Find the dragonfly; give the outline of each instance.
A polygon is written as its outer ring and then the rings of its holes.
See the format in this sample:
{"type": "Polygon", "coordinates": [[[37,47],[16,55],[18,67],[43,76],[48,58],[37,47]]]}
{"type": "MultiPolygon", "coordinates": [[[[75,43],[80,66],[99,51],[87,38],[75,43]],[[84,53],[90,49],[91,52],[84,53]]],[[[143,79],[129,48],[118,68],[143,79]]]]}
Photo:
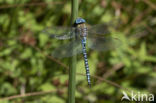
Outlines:
{"type": "Polygon", "coordinates": [[[88,59],[87,54],[86,46],[87,46],[91,49],[93,49],[99,51],[104,51],[113,49],[117,47],[121,44],[120,43],[119,39],[115,38],[114,38],[109,35],[110,33],[106,24],[100,24],[92,26],[87,27],[86,24],[86,20],[82,18],[77,18],[74,23],[73,27],[68,27],[70,28],[64,27],[58,27],[48,28],[42,31],[47,34],[52,38],[54,38],[60,40],[75,39],[67,43],[63,44],[59,47],[53,50],[55,51],[52,52],[52,56],[56,58],[63,58],[73,56],[81,53],[83,54],[85,67],[87,80],[88,82],[88,84],[91,88],[91,83],[89,67],[88,59]]]}

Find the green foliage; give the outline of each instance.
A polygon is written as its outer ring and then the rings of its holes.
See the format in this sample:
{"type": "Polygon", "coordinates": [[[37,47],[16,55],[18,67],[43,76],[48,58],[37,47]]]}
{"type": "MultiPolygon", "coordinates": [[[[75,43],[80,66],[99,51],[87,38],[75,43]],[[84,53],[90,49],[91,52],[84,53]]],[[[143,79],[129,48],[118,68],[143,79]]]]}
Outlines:
{"type": "MultiPolygon", "coordinates": [[[[69,65],[69,59],[56,60],[50,57],[51,53],[55,48],[64,43],[63,41],[59,41],[53,40],[43,33],[42,30],[47,27],[54,26],[70,26],[71,6],[70,2],[64,2],[60,0],[55,5],[56,0],[50,0],[42,1],[45,5],[24,5],[30,3],[39,3],[33,0],[23,0],[19,1],[15,0],[0,0],[0,98],[21,94],[23,89],[27,93],[31,92],[55,90],[51,93],[42,95],[32,96],[9,100],[0,100],[0,103],[65,103],[67,100],[68,76],[69,70],[60,64],[69,65]],[[15,5],[22,5],[24,6],[8,7],[6,6],[1,8],[4,5],[15,5]]],[[[118,38],[121,43],[118,48],[105,52],[88,51],[88,56],[91,75],[100,77],[104,79],[110,80],[125,88],[139,92],[156,93],[156,78],[156,49],[155,34],[156,32],[155,27],[156,21],[155,14],[155,10],[153,6],[155,2],[154,0],[148,1],[152,4],[138,0],[117,0],[119,1],[111,0],[79,0],[79,17],[85,18],[88,24],[97,24],[107,22],[109,26],[109,29],[113,37],[118,38]],[[106,74],[110,75],[106,78],[105,78],[106,74]],[[121,63],[121,67],[117,65],[121,63]]],[[[98,78],[92,77],[92,88],[88,87],[85,74],[84,62],[82,56],[78,55],[78,59],[76,69],[78,73],[84,74],[84,76],[77,74],[76,77],[76,103],[86,103],[89,101],[92,103],[121,103],[122,91],[127,91],[117,87],[110,83],[102,81],[98,78]]],[[[54,31],[51,29],[52,32],[58,32],[54,31]]]]}

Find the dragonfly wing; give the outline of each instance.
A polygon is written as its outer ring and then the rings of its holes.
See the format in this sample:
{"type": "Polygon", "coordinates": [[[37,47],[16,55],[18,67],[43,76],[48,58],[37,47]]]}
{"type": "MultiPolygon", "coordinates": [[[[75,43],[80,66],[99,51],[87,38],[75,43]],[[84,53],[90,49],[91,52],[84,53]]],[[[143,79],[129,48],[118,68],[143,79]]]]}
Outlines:
{"type": "Polygon", "coordinates": [[[65,44],[57,48],[52,52],[52,56],[58,58],[70,57],[71,56],[82,53],[82,49],[81,42],[80,40],[75,40],[77,41],[73,41],[67,44],[65,44]]]}
{"type": "Polygon", "coordinates": [[[75,28],[73,27],[48,27],[42,31],[43,33],[49,35],[49,37],[59,39],[61,40],[62,38],[62,40],[67,39],[73,38],[75,35],[75,28]]]}
{"type": "Polygon", "coordinates": [[[110,34],[109,28],[107,24],[99,24],[89,27],[88,28],[88,33],[89,35],[87,36],[91,36],[102,35],[110,34]]]}
{"type": "Polygon", "coordinates": [[[88,42],[89,40],[88,46],[89,48],[99,51],[105,51],[114,49],[120,46],[121,45],[121,41],[117,38],[109,37],[96,37],[94,38],[89,38],[88,42]]]}

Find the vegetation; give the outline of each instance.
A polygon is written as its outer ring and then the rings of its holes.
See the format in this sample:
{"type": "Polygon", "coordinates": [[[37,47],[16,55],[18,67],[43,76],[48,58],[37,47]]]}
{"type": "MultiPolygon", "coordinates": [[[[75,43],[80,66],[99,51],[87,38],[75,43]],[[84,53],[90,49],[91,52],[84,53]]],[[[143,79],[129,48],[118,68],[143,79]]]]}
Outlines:
{"type": "MultiPolygon", "coordinates": [[[[62,41],[57,41],[50,38],[42,32],[46,27],[53,26],[70,26],[71,14],[71,2],[67,1],[55,0],[1,0],[0,3],[0,103],[66,103],[68,96],[68,88],[69,58],[60,59],[56,59],[50,55],[53,50],[60,45],[62,45],[62,41]]],[[[92,25],[96,24],[107,23],[110,31],[113,36],[120,39],[121,43],[117,49],[104,52],[89,51],[88,54],[92,83],[92,88],[88,87],[86,79],[83,57],[82,55],[78,55],[76,69],[77,67],[76,80],[76,103],[99,103],[120,103],[123,95],[122,91],[129,93],[131,93],[131,91],[145,93],[156,94],[156,44],[155,40],[156,28],[155,30],[156,20],[155,16],[156,14],[156,0],[79,0],[79,10],[78,15],[86,20],[88,24],[92,25]]]]}

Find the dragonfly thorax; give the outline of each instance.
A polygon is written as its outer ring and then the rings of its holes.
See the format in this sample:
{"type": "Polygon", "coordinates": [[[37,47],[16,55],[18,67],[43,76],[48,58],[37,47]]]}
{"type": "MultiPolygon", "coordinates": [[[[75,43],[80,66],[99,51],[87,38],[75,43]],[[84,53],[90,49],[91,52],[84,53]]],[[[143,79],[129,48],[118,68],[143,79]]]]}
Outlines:
{"type": "Polygon", "coordinates": [[[77,27],[78,32],[81,37],[86,37],[88,33],[87,27],[86,27],[85,23],[81,23],[83,24],[78,24],[77,27]]]}

